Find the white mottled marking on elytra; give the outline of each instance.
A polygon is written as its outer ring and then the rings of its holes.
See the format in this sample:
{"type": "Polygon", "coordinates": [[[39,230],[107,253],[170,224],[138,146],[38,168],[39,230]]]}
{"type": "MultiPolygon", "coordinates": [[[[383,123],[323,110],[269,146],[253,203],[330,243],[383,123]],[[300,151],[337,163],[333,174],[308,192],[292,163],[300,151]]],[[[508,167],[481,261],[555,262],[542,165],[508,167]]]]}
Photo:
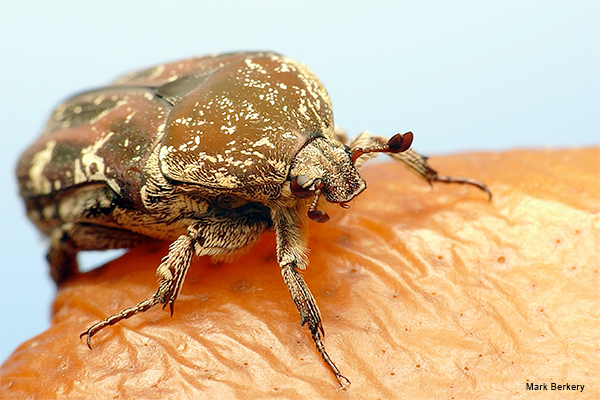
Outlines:
{"type": "Polygon", "coordinates": [[[127,115],[126,119],[125,117],[125,122],[128,123],[130,122],[132,118],[136,113],[136,111],[133,112],[127,115]]]}
{"type": "Polygon", "coordinates": [[[38,193],[50,193],[52,188],[50,181],[43,175],[43,171],[47,165],[51,162],[53,151],[56,145],[56,141],[52,140],[47,142],[45,149],[35,154],[32,159],[31,165],[32,165],[29,171],[29,177],[32,190],[38,193]]]}
{"type": "MultiPolygon", "coordinates": [[[[148,74],[148,79],[152,80],[159,76],[163,73],[165,69],[165,65],[161,65],[163,64],[156,66],[157,67],[151,69],[149,75],[148,74]]],[[[124,79],[128,78],[128,76],[125,76],[124,79]]]]}
{"type": "Polygon", "coordinates": [[[114,132],[110,132],[109,134],[95,142],[94,144],[81,150],[81,159],[77,159],[74,166],[75,176],[74,184],[76,184],[88,181],[105,181],[117,194],[122,191],[115,180],[111,179],[106,176],[106,167],[104,159],[97,155],[97,151],[113,136],[114,132]],[[92,166],[95,166],[94,171],[92,171],[92,166]]]}
{"type": "Polygon", "coordinates": [[[95,105],[98,105],[102,103],[106,97],[104,94],[103,94],[94,98],[93,102],[91,102],[95,105]]]}
{"type": "Polygon", "coordinates": [[[216,163],[218,159],[212,156],[211,156],[204,152],[199,152],[197,155],[198,159],[204,161],[210,161],[208,162],[216,163]]]}
{"type": "Polygon", "coordinates": [[[307,108],[304,104],[300,104],[298,108],[298,111],[307,119],[309,119],[310,118],[307,113],[307,108]]]}
{"type": "Polygon", "coordinates": [[[74,173],[73,178],[74,184],[78,184],[81,183],[86,182],[87,178],[82,168],[81,162],[80,158],[76,159],[73,168],[74,173]]]}
{"type": "Polygon", "coordinates": [[[228,127],[224,125],[219,129],[225,133],[230,135],[234,133],[236,129],[236,126],[232,126],[228,127]]]}
{"type": "Polygon", "coordinates": [[[43,207],[42,214],[44,219],[48,220],[52,219],[56,212],[56,208],[54,204],[50,204],[43,207]]]}
{"type": "Polygon", "coordinates": [[[254,148],[255,147],[262,146],[266,146],[274,149],[275,147],[276,146],[272,143],[271,142],[268,137],[263,137],[258,141],[253,143],[254,148]]]}
{"type": "Polygon", "coordinates": [[[290,69],[288,64],[286,63],[281,63],[280,72],[290,72],[290,69]]]}

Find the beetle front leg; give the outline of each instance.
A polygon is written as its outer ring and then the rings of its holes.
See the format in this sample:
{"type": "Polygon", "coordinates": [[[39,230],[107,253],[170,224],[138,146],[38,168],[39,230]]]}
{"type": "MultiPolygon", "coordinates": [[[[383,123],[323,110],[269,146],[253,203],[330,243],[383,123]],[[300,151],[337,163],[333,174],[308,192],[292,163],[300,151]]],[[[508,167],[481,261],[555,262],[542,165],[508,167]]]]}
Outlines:
{"type": "Polygon", "coordinates": [[[473,186],[485,192],[490,200],[492,199],[492,194],[491,192],[484,182],[476,179],[464,177],[455,177],[443,175],[438,175],[437,171],[430,167],[427,162],[427,157],[420,154],[412,149],[409,149],[403,153],[390,155],[395,159],[402,162],[408,169],[414,172],[419,176],[424,179],[430,184],[435,183],[433,182],[452,184],[465,184],[473,186]]]}
{"type": "Polygon", "coordinates": [[[141,302],[135,306],[128,308],[93,325],[80,335],[80,339],[87,335],[86,342],[91,350],[91,337],[106,327],[145,311],[160,303],[163,304],[163,310],[168,303],[172,317],[174,309],[174,303],[180,291],[194,253],[194,248],[195,244],[198,239],[198,231],[196,227],[190,227],[188,235],[182,235],[170,245],[168,254],[158,268],[156,273],[163,278],[155,295],[141,302]]]}
{"type": "Polygon", "coordinates": [[[342,388],[351,383],[345,376],[343,376],[326,351],[322,339],[324,335],[324,330],[322,325],[321,316],[315,300],[304,280],[293,265],[287,265],[282,268],[282,275],[294,302],[299,312],[301,319],[301,325],[307,324],[316,347],[321,356],[335,376],[342,388]]]}
{"type": "MultiPolygon", "coordinates": [[[[464,177],[454,177],[442,175],[438,175],[437,171],[430,167],[427,162],[428,157],[422,155],[411,148],[402,152],[394,154],[388,154],[394,159],[401,162],[410,170],[426,181],[430,184],[435,182],[451,184],[465,184],[473,186],[485,192],[491,201],[492,194],[488,187],[481,181],[476,179],[464,177]]],[[[360,147],[363,148],[382,145],[388,142],[388,139],[378,136],[373,136],[368,132],[364,132],[355,139],[348,145],[352,148],[360,147]]],[[[355,166],[358,168],[368,160],[376,157],[378,153],[369,153],[360,156],[355,162],[355,166]]]]}
{"type": "Polygon", "coordinates": [[[288,208],[274,212],[274,219],[277,241],[277,256],[283,278],[300,315],[302,325],[307,324],[316,347],[319,353],[338,381],[342,389],[351,382],[341,373],[326,351],[322,339],[324,332],[320,312],[313,296],[306,283],[297,269],[306,269],[306,255],[303,230],[302,229],[302,215],[298,208],[288,208]]]}

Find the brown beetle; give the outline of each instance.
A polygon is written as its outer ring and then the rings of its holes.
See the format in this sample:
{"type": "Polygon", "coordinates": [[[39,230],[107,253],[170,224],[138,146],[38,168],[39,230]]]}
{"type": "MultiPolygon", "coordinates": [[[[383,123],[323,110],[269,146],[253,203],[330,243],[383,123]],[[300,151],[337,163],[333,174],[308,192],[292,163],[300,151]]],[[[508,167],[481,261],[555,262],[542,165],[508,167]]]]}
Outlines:
{"type": "Polygon", "coordinates": [[[58,285],[77,269],[76,255],[80,251],[131,247],[150,238],[171,241],[170,251],[156,270],[162,280],[155,295],[90,327],[82,335],[91,349],[90,338],[102,329],[161,303],[172,310],[193,255],[227,256],[255,243],[265,230],[275,229],[277,258],[284,280],[299,311],[303,325],[307,323],[316,347],[342,387],[348,383],[324,349],[321,317],[314,298],[298,271],[307,267],[304,216],[321,223],[330,219],[318,206],[321,199],[344,206],[367,187],[357,168],[378,153],[388,153],[429,182],[472,184],[491,195],[484,183],[473,179],[440,176],[427,165],[426,158],[409,149],[413,133],[398,134],[387,140],[364,132],[349,144],[335,131],[330,100],[322,84],[303,64],[273,53],[234,53],[189,59],[126,75],[110,86],[80,94],[57,107],[43,134],[21,157],[17,170],[20,189],[30,218],[51,240],[48,253],[51,275],[58,285]]]}

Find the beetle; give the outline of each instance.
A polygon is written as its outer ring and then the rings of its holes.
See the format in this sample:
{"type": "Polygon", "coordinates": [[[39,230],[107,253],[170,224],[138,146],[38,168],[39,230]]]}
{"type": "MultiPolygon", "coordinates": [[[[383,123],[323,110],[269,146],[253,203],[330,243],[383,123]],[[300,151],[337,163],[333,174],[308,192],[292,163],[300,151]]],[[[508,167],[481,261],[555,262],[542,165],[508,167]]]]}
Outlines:
{"type": "Polygon", "coordinates": [[[239,52],[198,57],[127,74],[106,87],[78,94],[57,107],[39,139],[24,152],[17,165],[18,184],[30,219],[50,240],[47,256],[52,278],[59,286],[78,270],[76,258],[78,251],[129,248],[150,239],[171,240],[169,251],[156,270],[161,280],[156,294],[93,325],[80,335],[91,349],[91,337],[108,326],[160,304],[170,307],[171,315],[193,256],[230,256],[251,245],[267,230],[275,230],[277,259],[283,279],[300,314],[302,326],[307,324],[318,352],[342,388],[351,382],[340,372],[324,348],[322,319],[314,298],[299,271],[308,267],[304,221],[326,222],[330,217],[318,207],[321,200],[348,208],[348,203],[367,187],[357,168],[379,153],[387,153],[428,182],[470,184],[492,195],[484,183],[475,179],[439,175],[427,163],[427,158],[410,149],[413,133],[397,134],[388,140],[365,132],[349,143],[334,127],[331,101],[321,82],[305,65],[272,52],[239,52]]]}

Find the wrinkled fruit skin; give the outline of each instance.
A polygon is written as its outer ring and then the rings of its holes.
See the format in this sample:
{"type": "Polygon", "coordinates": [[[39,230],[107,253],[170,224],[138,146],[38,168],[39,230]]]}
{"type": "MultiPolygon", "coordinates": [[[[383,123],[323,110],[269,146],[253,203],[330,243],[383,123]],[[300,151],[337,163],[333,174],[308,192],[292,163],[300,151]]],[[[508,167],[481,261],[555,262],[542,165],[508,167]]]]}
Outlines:
{"type": "MultiPolygon", "coordinates": [[[[327,224],[310,223],[311,264],[304,276],[320,304],[329,352],[353,384],[343,393],[332,383],[311,343],[310,334],[299,326],[297,313],[282,282],[273,252],[274,234],[266,234],[242,260],[214,265],[206,258],[194,259],[172,318],[158,307],[97,334],[92,352],[77,339],[80,332],[92,322],[104,317],[106,310],[123,308],[143,298],[157,287],[154,271],[169,243],[139,247],[111,263],[70,280],[57,294],[51,328],[20,346],[2,366],[2,398],[87,398],[218,398],[332,398],[352,396],[356,398],[529,398],[535,393],[526,390],[526,382],[585,384],[585,398],[600,398],[599,317],[599,270],[600,148],[566,150],[481,153],[431,158],[431,165],[453,175],[477,174],[495,193],[491,204],[475,188],[438,185],[432,190],[395,163],[369,165],[362,170],[370,189],[351,205],[352,213],[333,206],[327,209],[331,219],[327,224]]],[[[556,398],[566,394],[549,392],[556,398]]]]}

